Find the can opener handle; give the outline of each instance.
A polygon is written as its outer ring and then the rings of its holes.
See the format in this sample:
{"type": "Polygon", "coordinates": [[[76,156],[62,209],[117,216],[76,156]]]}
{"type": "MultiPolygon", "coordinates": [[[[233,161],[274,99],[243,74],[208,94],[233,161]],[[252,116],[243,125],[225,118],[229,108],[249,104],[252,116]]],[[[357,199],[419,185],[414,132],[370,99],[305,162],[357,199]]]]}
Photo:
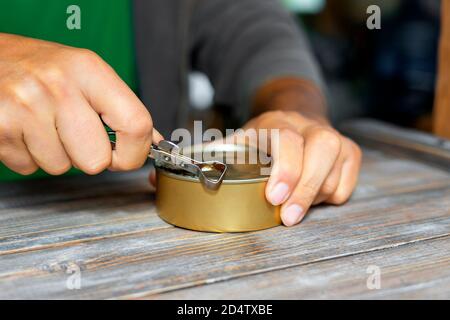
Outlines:
{"type": "MultiPolygon", "coordinates": [[[[218,189],[222,183],[227,169],[227,165],[219,161],[206,161],[204,162],[196,160],[181,154],[179,146],[172,142],[165,140],[161,140],[157,145],[152,144],[148,157],[154,159],[156,166],[176,170],[181,170],[190,173],[199,178],[201,184],[206,188],[213,191],[218,189]]],[[[115,132],[107,130],[112,148],[115,149],[115,132]]]]}

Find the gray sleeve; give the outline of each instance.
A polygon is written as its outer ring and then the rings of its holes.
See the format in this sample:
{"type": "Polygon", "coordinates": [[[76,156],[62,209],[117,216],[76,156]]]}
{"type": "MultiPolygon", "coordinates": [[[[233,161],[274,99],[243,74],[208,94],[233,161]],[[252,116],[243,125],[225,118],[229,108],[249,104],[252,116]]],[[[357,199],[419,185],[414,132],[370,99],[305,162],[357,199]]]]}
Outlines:
{"type": "Polygon", "coordinates": [[[324,84],[317,64],[311,52],[305,35],[291,16],[282,6],[279,0],[198,0],[194,7],[191,19],[190,39],[191,59],[192,67],[207,74],[215,89],[215,102],[235,107],[239,118],[244,119],[248,117],[250,101],[256,89],[271,79],[284,76],[294,76],[309,80],[316,84],[323,90],[324,84]]]}

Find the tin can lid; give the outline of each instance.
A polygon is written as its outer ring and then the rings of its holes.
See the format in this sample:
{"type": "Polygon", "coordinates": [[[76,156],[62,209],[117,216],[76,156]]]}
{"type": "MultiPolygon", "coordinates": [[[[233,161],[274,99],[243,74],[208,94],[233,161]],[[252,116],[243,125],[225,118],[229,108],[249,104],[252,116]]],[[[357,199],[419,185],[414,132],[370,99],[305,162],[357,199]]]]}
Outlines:
{"type": "MultiPolygon", "coordinates": [[[[240,183],[250,183],[268,180],[270,174],[272,159],[266,153],[255,148],[244,145],[211,143],[211,144],[186,147],[181,149],[182,153],[198,161],[219,161],[225,163],[227,167],[223,183],[227,184],[240,183]]],[[[172,170],[165,168],[158,168],[167,174],[174,178],[185,180],[198,181],[198,178],[185,172],[176,170],[172,170]]]]}

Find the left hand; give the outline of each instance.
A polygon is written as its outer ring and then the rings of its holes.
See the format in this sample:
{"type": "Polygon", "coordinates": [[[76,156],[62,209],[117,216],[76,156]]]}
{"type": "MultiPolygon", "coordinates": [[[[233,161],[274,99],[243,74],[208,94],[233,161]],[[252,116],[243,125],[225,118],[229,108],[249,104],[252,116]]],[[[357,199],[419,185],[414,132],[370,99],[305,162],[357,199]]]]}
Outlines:
{"type": "Polygon", "coordinates": [[[294,111],[270,111],[264,113],[248,122],[244,129],[279,129],[279,137],[278,142],[272,141],[272,151],[273,165],[271,175],[266,187],[266,198],[274,205],[281,205],[281,217],[285,226],[293,226],[301,221],[311,206],[322,202],[337,205],[342,204],[348,200],[356,185],[361,163],[362,153],[359,147],[353,141],[337,132],[324,118],[311,119],[303,116],[299,113],[294,111]]]}
{"type": "MultiPolygon", "coordinates": [[[[351,195],[357,183],[358,175],[361,163],[362,153],[359,147],[350,139],[341,135],[323,118],[312,119],[303,116],[299,113],[294,111],[270,111],[264,113],[248,122],[243,129],[279,129],[279,136],[278,145],[272,146],[273,165],[271,175],[266,187],[266,198],[274,205],[281,205],[281,217],[285,226],[292,226],[299,223],[305,216],[311,206],[322,202],[337,205],[345,203],[351,195]]],[[[157,180],[153,170],[149,177],[150,182],[154,187],[157,180]]]]}

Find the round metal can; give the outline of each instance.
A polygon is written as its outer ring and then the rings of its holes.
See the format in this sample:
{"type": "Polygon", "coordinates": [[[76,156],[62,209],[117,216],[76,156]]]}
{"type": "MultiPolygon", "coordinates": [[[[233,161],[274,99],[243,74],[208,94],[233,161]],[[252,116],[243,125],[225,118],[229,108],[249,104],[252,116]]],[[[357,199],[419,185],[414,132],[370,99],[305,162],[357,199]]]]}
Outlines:
{"type": "MultiPolygon", "coordinates": [[[[193,230],[211,232],[242,232],[259,230],[281,225],[280,212],[280,207],[271,205],[265,198],[265,191],[268,175],[261,175],[261,168],[265,167],[260,162],[253,164],[239,164],[235,162],[231,164],[225,160],[229,158],[230,151],[236,155],[244,153],[248,155],[248,147],[228,144],[214,144],[208,148],[208,152],[221,153],[228,168],[221,186],[216,190],[207,190],[200,182],[198,178],[189,175],[159,167],[157,167],[157,181],[156,204],[159,216],[167,222],[176,226],[193,230]]],[[[236,156],[231,158],[236,160],[236,156]]]]}

